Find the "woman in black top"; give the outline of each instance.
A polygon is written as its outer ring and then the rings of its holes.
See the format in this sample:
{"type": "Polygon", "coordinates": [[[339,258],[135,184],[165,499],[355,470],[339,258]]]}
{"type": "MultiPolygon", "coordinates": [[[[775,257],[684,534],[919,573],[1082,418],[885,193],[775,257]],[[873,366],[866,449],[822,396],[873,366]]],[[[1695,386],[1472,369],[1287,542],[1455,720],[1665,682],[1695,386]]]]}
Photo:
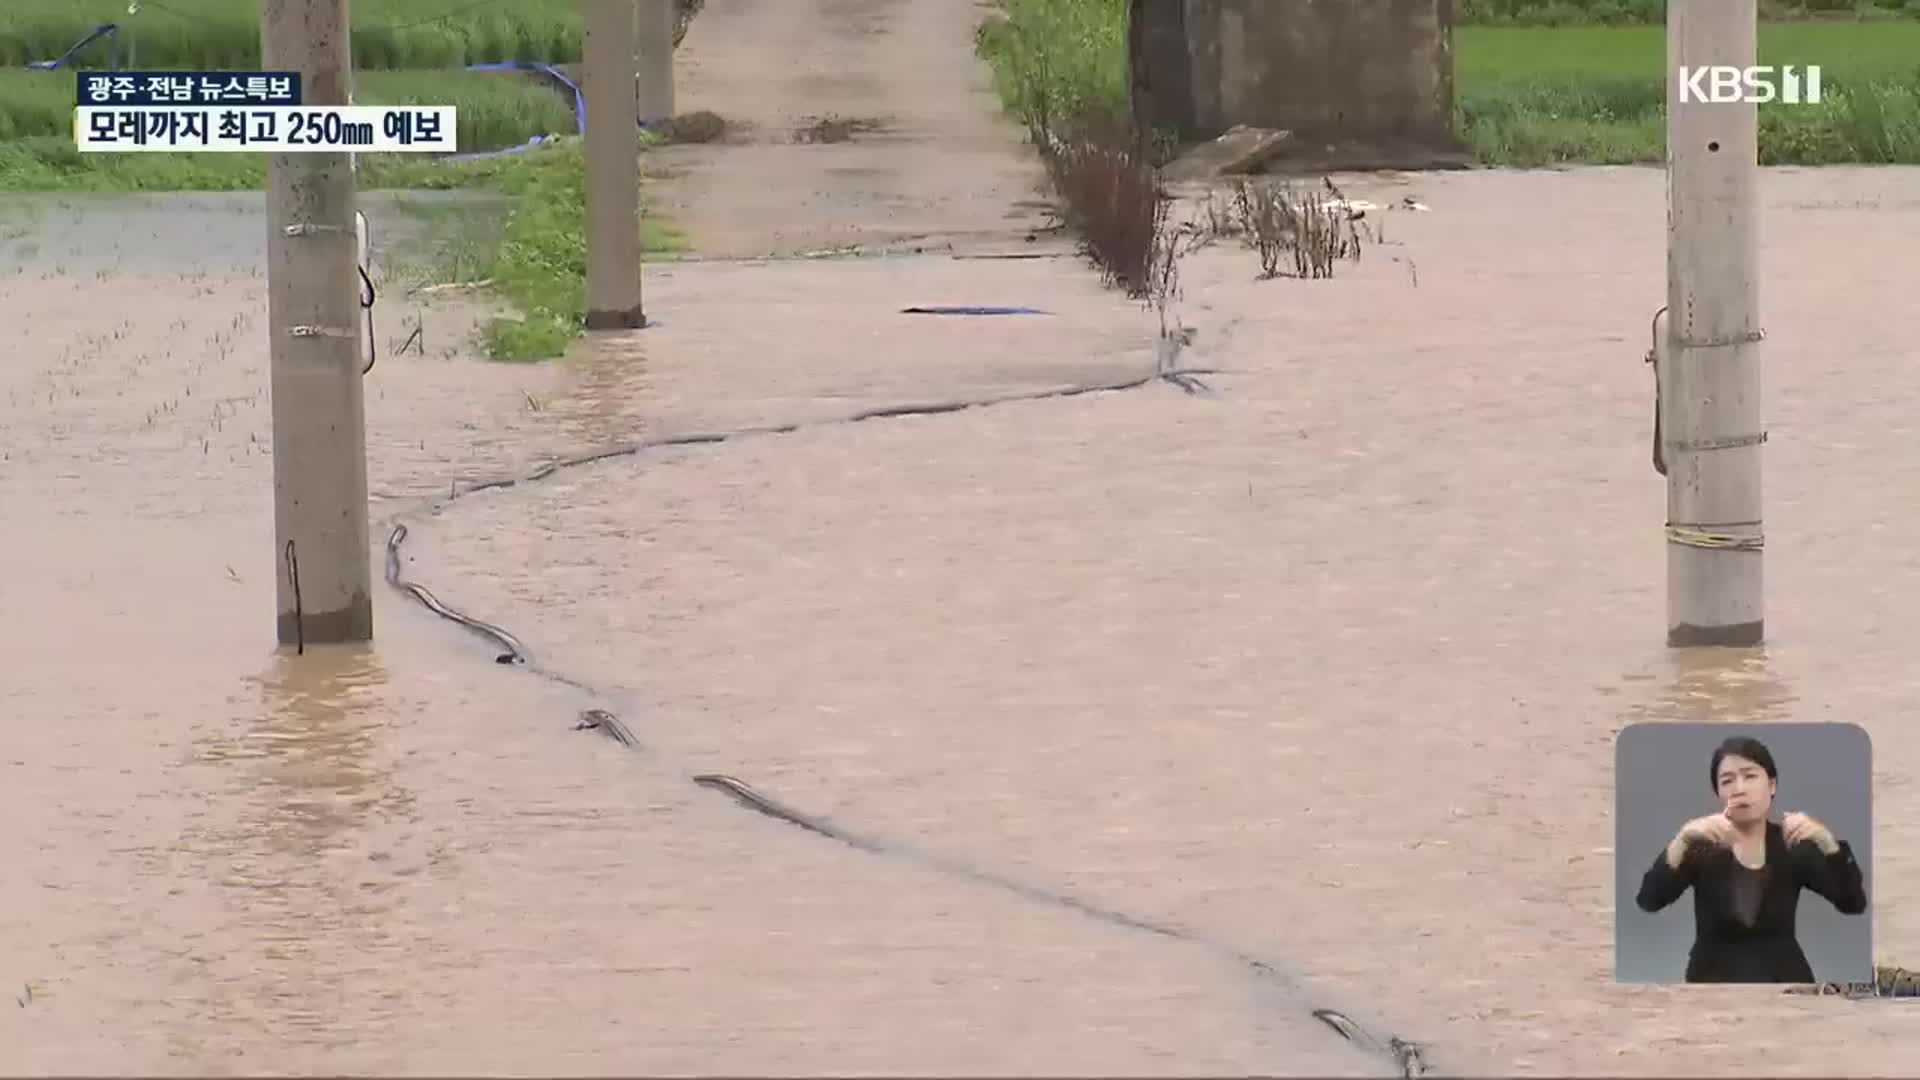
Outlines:
{"type": "Polygon", "coordinates": [[[1694,819],[1683,826],[1645,874],[1637,896],[1638,907],[1651,913],[1664,909],[1691,887],[1694,892],[1696,934],[1685,976],[1688,983],[1810,983],[1816,980],[1795,935],[1795,914],[1803,887],[1827,899],[1841,914],[1858,915],[1868,908],[1861,871],[1847,843],[1836,839],[1826,826],[1805,814],[1787,813],[1778,824],[1768,818],[1777,787],[1778,771],[1769,750],[1756,739],[1726,739],[1711,756],[1710,776],[1723,811],[1694,819]]]}

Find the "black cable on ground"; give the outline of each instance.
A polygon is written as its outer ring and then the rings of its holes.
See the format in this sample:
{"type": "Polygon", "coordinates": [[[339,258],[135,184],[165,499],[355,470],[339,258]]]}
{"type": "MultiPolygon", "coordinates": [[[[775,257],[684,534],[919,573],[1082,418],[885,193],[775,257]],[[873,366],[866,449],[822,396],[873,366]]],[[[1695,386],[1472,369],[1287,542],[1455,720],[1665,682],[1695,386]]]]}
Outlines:
{"type": "MultiPolygon", "coordinates": [[[[865,836],[789,806],[730,775],[707,773],[689,777],[695,784],[724,794],[755,813],[869,854],[906,860],[930,869],[1009,891],[1028,899],[1075,911],[1108,924],[1198,945],[1233,958],[1257,976],[1297,990],[1299,982],[1272,964],[1191,930],[1137,917],[1027,884],[976,867],[865,836]]],[[[879,407],[832,420],[751,427],[727,432],[700,433],[627,443],[548,464],[523,477],[502,478],[454,489],[423,511],[434,514],[466,495],[535,483],[566,469],[656,449],[720,443],[888,418],[940,415],[1001,404],[1127,391],[1166,381],[1190,395],[1214,396],[1198,375],[1217,373],[1212,369],[1174,369],[1135,379],[971,400],[879,407]]],[[[522,666],[535,673],[598,697],[594,687],[534,662],[525,645],[508,630],[450,607],[424,586],[408,580],[401,570],[400,550],[409,533],[405,521],[395,519],[386,546],[388,584],[435,613],[497,646],[496,663],[522,666]]],[[[1344,1037],[1389,1064],[1397,1077],[1418,1078],[1427,1074],[1421,1046],[1397,1038],[1379,1039],[1339,1012],[1322,1008],[1311,1013],[1344,1037]]],[[[626,748],[640,747],[630,730],[611,711],[596,708],[583,711],[574,730],[599,730],[626,748]]]]}
{"type": "Polygon", "coordinates": [[[361,372],[363,376],[371,372],[376,362],[376,334],[374,321],[373,308],[376,301],[376,291],[365,266],[357,267],[362,286],[361,307],[366,312],[367,326],[367,361],[361,372]]]}

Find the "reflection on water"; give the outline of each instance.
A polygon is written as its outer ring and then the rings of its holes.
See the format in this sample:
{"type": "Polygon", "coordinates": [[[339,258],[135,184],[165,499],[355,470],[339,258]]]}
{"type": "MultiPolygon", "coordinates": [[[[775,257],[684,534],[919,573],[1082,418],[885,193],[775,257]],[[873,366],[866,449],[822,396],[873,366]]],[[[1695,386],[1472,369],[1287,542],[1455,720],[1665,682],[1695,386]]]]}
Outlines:
{"type": "MultiPolygon", "coordinates": [[[[381,652],[315,650],[255,668],[273,609],[264,341],[259,283],[19,277],[0,298],[23,362],[0,367],[0,503],[36,508],[0,523],[0,597],[12,721],[0,729],[0,976],[36,987],[33,1008],[0,1005],[0,1059],[24,1072],[809,1072],[1318,1073],[1326,1032],[1289,1027],[1293,1000],[1250,1014],[1244,979],[1199,950],[810,838],[688,785],[686,772],[729,771],[835,821],[1282,960],[1330,1004],[1434,1044],[1441,1067],[1476,1073],[1704,1073],[1802,1060],[1856,1076],[1914,1056],[1916,1029],[1871,1007],[1619,988],[1612,981],[1611,744],[1622,720],[1859,719],[1875,736],[1878,820],[1914,819],[1917,609],[1889,584],[1916,567],[1908,510],[1883,492],[1911,488],[1920,420],[1890,386],[1910,373],[1883,315],[1905,300],[1900,276],[1795,277],[1770,318],[1782,389],[1768,482],[1781,498],[1768,650],[1663,650],[1659,485],[1645,465],[1647,401],[1635,312],[1658,290],[1659,176],[1611,172],[1421,180],[1437,211],[1404,224],[1422,284],[1376,260],[1290,296],[1221,249],[1182,270],[1222,313],[1247,313],[1216,402],[1157,392],[820,430],[632,460],[470,500],[419,525],[409,573],[608,691],[649,753],[567,731],[584,700],[492,662],[468,635],[382,592],[381,652]],[[1516,226],[1561,242],[1516,249],[1516,226]],[[1570,288],[1565,251],[1592,256],[1570,288]]],[[[370,471],[380,490],[427,495],[589,442],[839,415],[866,405],[973,395],[1145,359],[1150,317],[1045,266],[934,261],[680,268],[654,294],[673,319],[572,370],[386,358],[369,380],[370,471]],[[890,313],[935,295],[1038,303],[1054,320],[912,321],[890,313]]],[[[1909,256],[1884,219],[1782,214],[1768,240],[1796,269],[1842,253],[1872,265],[1909,256]]],[[[1920,848],[1891,828],[1875,844],[1876,938],[1899,963],[1920,946],[1920,848]]]]}
{"type": "Polygon", "coordinates": [[[1798,718],[1793,714],[1800,701],[1789,680],[1778,671],[1779,661],[1771,659],[1765,647],[1751,648],[1693,648],[1672,650],[1662,656],[1656,671],[1626,677],[1630,683],[1654,683],[1658,687],[1624,709],[1624,722],[1670,721],[1748,723],[1781,722],[1798,718]]]}
{"type": "Polygon", "coordinates": [[[275,853],[313,860],[350,843],[349,833],[376,814],[404,813],[410,797],[371,761],[380,724],[392,720],[369,710],[387,677],[373,649],[366,646],[312,647],[302,656],[289,651],[276,652],[269,670],[251,680],[260,695],[258,721],[238,737],[210,741],[200,756],[207,762],[248,761],[254,766],[245,772],[255,780],[253,832],[275,853]]]}
{"type": "Polygon", "coordinates": [[[646,401],[640,390],[648,366],[639,333],[596,335],[581,342],[574,353],[580,358],[576,368],[577,378],[566,406],[567,427],[582,445],[596,447],[642,438],[642,408],[646,401]]]}
{"type": "MultiPolygon", "coordinates": [[[[86,272],[106,268],[176,273],[191,269],[220,273],[260,274],[264,272],[265,199],[258,190],[241,192],[89,194],[82,196],[0,191],[0,267],[57,267],[66,272],[86,272]]],[[[369,216],[379,254],[418,247],[423,239],[423,221],[455,212],[490,217],[503,213],[503,200],[495,194],[457,191],[363,191],[356,194],[356,206],[369,216]]]]}
{"type": "MultiPolygon", "coordinates": [[[[347,1047],[390,1019],[366,1003],[377,998],[385,964],[404,962],[405,952],[392,937],[391,876],[369,852],[369,835],[413,818],[413,799],[381,762],[382,727],[398,719],[379,704],[388,676],[371,647],[349,646],[276,653],[267,671],[251,680],[257,695],[253,719],[236,733],[204,742],[194,759],[224,775],[236,812],[219,815],[220,825],[190,829],[180,845],[201,878],[212,883],[228,924],[191,962],[209,972],[206,1030],[244,1042],[243,1031],[315,1047],[347,1047]]],[[[182,1045],[177,1052],[204,1061],[202,1050],[182,1045]]]]}

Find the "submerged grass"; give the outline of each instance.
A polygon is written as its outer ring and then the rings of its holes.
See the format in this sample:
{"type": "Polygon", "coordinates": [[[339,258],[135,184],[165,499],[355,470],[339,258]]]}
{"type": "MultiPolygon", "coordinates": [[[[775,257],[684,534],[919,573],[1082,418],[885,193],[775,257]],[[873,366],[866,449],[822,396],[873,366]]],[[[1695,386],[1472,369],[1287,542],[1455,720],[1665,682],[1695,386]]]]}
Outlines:
{"type": "MultiPolygon", "coordinates": [[[[483,188],[511,196],[511,208],[502,224],[482,227],[458,211],[439,212],[426,222],[425,257],[407,270],[416,281],[431,277],[440,282],[490,281],[492,290],[513,307],[516,313],[493,318],[482,331],[486,353],[497,360],[538,360],[558,356],[585,328],[587,258],[585,162],[582,141],[570,138],[520,154],[480,161],[431,166],[442,171],[438,175],[366,173],[364,187],[483,188]]],[[[642,251],[655,258],[683,250],[686,238],[670,224],[643,213],[642,251]]]]}
{"type": "MultiPolygon", "coordinates": [[[[540,359],[559,355],[585,328],[587,259],[585,166],[581,143],[572,139],[557,147],[529,152],[529,167],[504,173],[499,187],[517,198],[504,225],[489,273],[498,292],[518,309],[519,315],[494,318],[483,331],[489,355],[502,359],[540,359]]],[[[655,254],[680,249],[685,239],[675,230],[643,214],[643,250],[655,254]]]]}
{"type": "MultiPolygon", "coordinates": [[[[492,320],[482,331],[487,355],[499,360],[537,360],[558,356],[584,328],[586,256],[585,164],[580,139],[566,138],[521,154],[464,162],[429,162],[416,155],[360,155],[360,189],[475,189],[497,191],[511,198],[511,208],[496,234],[480,230],[469,216],[453,211],[433,215],[421,258],[403,269],[414,279],[491,280],[493,290],[516,311],[492,320]]],[[[0,143],[0,190],[83,192],[260,190],[266,182],[266,158],[254,154],[130,155],[79,154],[69,139],[43,137],[0,143]]],[[[643,249],[653,257],[683,248],[685,239],[672,227],[644,214],[643,249]]]]}
{"type": "MultiPolygon", "coordinates": [[[[173,0],[139,3],[128,0],[0,0],[0,69],[51,60],[61,55],[103,23],[117,23],[120,33],[92,44],[75,59],[100,68],[116,58],[122,66],[152,69],[258,69],[260,56],[257,0],[173,0]]],[[[351,8],[352,48],[356,68],[432,68],[511,60],[566,61],[580,57],[583,23],[578,4],[560,0],[355,0],[351,8]]]]}

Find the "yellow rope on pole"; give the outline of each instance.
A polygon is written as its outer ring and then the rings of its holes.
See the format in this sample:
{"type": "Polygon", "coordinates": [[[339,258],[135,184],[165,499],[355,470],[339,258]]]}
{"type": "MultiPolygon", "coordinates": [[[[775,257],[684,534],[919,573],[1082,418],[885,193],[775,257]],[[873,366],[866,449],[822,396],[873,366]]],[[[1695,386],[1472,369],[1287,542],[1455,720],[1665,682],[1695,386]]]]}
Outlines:
{"type": "Polygon", "coordinates": [[[1764,545],[1764,538],[1761,534],[1742,535],[1711,532],[1686,526],[1669,524],[1665,527],[1667,542],[1704,549],[1746,551],[1760,551],[1764,545]]]}

